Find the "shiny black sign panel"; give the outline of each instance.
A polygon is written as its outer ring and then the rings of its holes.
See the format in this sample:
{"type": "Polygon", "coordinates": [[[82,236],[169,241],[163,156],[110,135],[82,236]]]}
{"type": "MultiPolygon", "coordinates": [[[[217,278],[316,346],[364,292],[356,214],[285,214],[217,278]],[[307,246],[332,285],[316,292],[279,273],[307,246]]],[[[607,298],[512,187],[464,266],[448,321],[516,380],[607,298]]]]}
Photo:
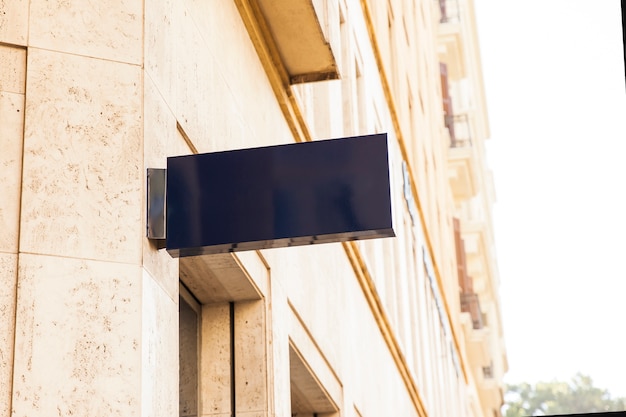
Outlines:
{"type": "Polygon", "coordinates": [[[373,135],[221,152],[167,158],[167,214],[166,247],[171,256],[192,256],[206,254],[393,236],[390,193],[387,140],[386,134],[373,135]]]}

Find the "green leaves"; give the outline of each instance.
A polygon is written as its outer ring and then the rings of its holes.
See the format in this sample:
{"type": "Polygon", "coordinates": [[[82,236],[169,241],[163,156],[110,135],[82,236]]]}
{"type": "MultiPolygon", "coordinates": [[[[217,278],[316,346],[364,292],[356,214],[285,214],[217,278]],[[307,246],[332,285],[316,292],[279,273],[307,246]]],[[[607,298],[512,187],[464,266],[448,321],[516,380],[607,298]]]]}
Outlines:
{"type": "Polygon", "coordinates": [[[507,392],[505,396],[505,405],[503,409],[505,417],[515,417],[578,413],[609,411],[626,411],[626,398],[612,398],[608,390],[594,387],[591,377],[578,373],[568,382],[561,381],[539,382],[533,385],[526,383],[507,385],[507,392]]]}

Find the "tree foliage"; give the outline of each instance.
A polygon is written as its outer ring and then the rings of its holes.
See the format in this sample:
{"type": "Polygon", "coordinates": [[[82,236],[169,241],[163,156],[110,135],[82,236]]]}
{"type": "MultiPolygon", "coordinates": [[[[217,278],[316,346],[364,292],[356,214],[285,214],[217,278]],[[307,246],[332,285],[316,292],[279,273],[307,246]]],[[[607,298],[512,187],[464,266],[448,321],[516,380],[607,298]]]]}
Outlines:
{"type": "Polygon", "coordinates": [[[608,411],[626,411],[626,398],[612,398],[608,390],[598,388],[593,385],[592,379],[588,376],[578,373],[568,382],[557,381],[547,382],[539,382],[534,385],[526,383],[507,385],[507,392],[505,397],[504,416],[509,417],[536,416],[575,413],[584,413],[608,411]]]}

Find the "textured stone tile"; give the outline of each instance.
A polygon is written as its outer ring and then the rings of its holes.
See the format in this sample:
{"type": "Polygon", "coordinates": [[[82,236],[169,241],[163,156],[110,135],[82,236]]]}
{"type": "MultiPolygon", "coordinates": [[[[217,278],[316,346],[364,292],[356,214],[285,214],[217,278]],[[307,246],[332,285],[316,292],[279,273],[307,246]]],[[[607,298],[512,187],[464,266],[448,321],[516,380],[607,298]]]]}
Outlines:
{"type": "Polygon", "coordinates": [[[346,282],[344,278],[353,276],[353,270],[344,254],[340,253],[341,247],[338,243],[274,249],[262,251],[272,268],[272,281],[281,285],[285,288],[292,310],[296,312],[301,321],[330,366],[341,379],[344,364],[341,355],[339,337],[342,341],[349,336],[343,334],[338,330],[344,321],[347,307],[346,300],[350,300],[350,294],[346,290],[346,282]],[[319,309],[319,300],[323,300],[328,305],[335,306],[346,306],[342,308],[319,309]],[[307,275],[316,279],[294,279],[293,277],[301,276],[302,271],[307,271],[307,275]]]}
{"type": "Polygon", "coordinates": [[[21,94],[24,94],[25,90],[26,53],[26,50],[23,48],[0,45],[0,92],[9,92],[21,94]]]}
{"type": "MultiPolygon", "coordinates": [[[[144,77],[144,160],[145,168],[166,168],[167,156],[175,155],[178,150],[176,145],[178,141],[175,118],[157,89],[150,77],[144,77]]],[[[179,271],[177,259],[172,258],[164,249],[158,249],[155,243],[144,237],[143,242],[143,261],[144,267],[169,295],[172,300],[178,300],[179,271]]],[[[142,225],[146,224],[146,210],[142,210],[143,219],[142,225]]],[[[144,200],[143,207],[146,205],[145,200],[146,194],[144,191],[143,196],[144,200]]]]}
{"type": "MultiPolygon", "coordinates": [[[[215,40],[207,41],[207,34],[203,18],[196,16],[206,12],[215,13],[219,16],[223,14],[223,10],[230,9],[231,5],[213,3],[200,7],[190,8],[183,2],[177,2],[174,7],[173,17],[174,35],[179,43],[186,45],[186,48],[176,48],[173,80],[176,99],[173,108],[176,118],[195,147],[201,152],[206,152],[240,148],[250,146],[250,136],[245,134],[243,126],[243,118],[232,91],[220,71],[220,61],[226,59],[231,55],[239,55],[240,45],[234,43],[230,45],[228,56],[223,55],[216,58],[211,48],[215,40]],[[198,27],[198,18],[202,23],[203,27],[198,27]]],[[[256,80],[267,83],[265,72],[256,72],[256,80]]],[[[239,61],[242,66],[250,65],[245,61],[239,61]]],[[[231,30],[229,24],[222,27],[231,30]]],[[[246,35],[245,28],[241,27],[246,35]]],[[[251,43],[248,36],[247,42],[251,43]]]]}
{"type": "Polygon", "coordinates": [[[25,46],[27,41],[28,27],[29,0],[10,0],[10,1],[0,1],[0,42],[25,46]]]}
{"type": "Polygon", "coordinates": [[[25,137],[20,250],[27,252],[136,263],[140,262],[145,229],[142,225],[145,173],[143,168],[142,135],[141,70],[136,66],[30,48],[28,68],[28,93],[26,101],[25,137]]]}
{"type": "MultiPolygon", "coordinates": [[[[251,107],[259,103],[254,100],[266,94],[275,102],[274,95],[258,56],[236,6],[234,2],[223,3],[198,0],[184,0],[183,3],[189,12],[190,18],[194,23],[216,70],[220,72],[230,90],[230,94],[239,99],[244,99],[238,104],[243,108],[248,100],[251,107]]],[[[279,110],[278,106],[274,103],[275,109],[279,110]]]]}
{"type": "Polygon", "coordinates": [[[205,304],[202,308],[202,317],[201,324],[202,328],[201,375],[201,399],[202,415],[222,415],[219,413],[230,413],[231,405],[231,362],[230,339],[230,307],[228,303],[205,304]]]}
{"type": "Polygon", "coordinates": [[[198,149],[204,152],[249,148],[257,145],[254,129],[246,130],[246,122],[241,109],[238,105],[231,90],[220,73],[214,72],[211,82],[211,96],[218,96],[223,98],[220,101],[212,100],[198,107],[198,111],[202,113],[206,111],[210,114],[215,114],[217,117],[209,119],[209,129],[210,135],[205,135],[197,138],[198,145],[198,149]]]}
{"type": "Polygon", "coordinates": [[[287,325],[287,319],[291,313],[289,308],[287,296],[285,288],[272,278],[270,279],[271,293],[271,298],[268,304],[266,304],[269,330],[268,334],[270,339],[267,350],[268,352],[268,371],[271,377],[270,392],[270,398],[273,398],[274,415],[279,416],[287,416],[291,415],[290,371],[289,354],[290,349],[289,342],[289,329],[287,325]]]}
{"type": "Polygon", "coordinates": [[[178,396],[179,388],[177,375],[179,363],[178,356],[178,300],[174,301],[144,270],[142,290],[142,381],[141,385],[142,393],[142,416],[162,417],[167,417],[178,415],[178,396]]]}
{"type": "Polygon", "coordinates": [[[62,415],[91,416],[131,416],[140,414],[141,402],[141,335],[142,331],[141,314],[142,291],[140,266],[35,255],[21,254],[19,259],[14,381],[13,394],[13,417],[27,417],[62,415]]]}
{"type": "Polygon", "coordinates": [[[18,245],[20,198],[21,172],[22,166],[23,125],[24,117],[24,95],[0,91],[0,170],[2,178],[0,182],[0,231],[0,252],[17,253],[18,245]]]}
{"type": "Polygon", "coordinates": [[[142,63],[143,29],[143,0],[112,0],[104,2],[93,2],[74,0],[30,0],[29,45],[50,50],[137,64],[142,63]]]}
{"type": "Polygon", "coordinates": [[[150,275],[161,287],[168,295],[172,300],[176,300],[178,294],[179,272],[179,262],[177,258],[172,258],[165,249],[158,249],[155,244],[145,237],[143,247],[143,266],[150,275]]]}
{"type": "Polygon", "coordinates": [[[183,139],[178,137],[176,121],[176,118],[167,101],[161,94],[154,80],[147,74],[144,83],[144,115],[145,119],[144,124],[144,158],[146,168],[166,168],[167,157],[190,152],[183,139]],[[182,149],[180,145],[185,145],[182,149]]]}
{"type": "Polygon", "coordinates": [[[0,416],[10,416],[10,411],[12,378],[14,339],[16,295],[17,271],[17,255],[0,253],[0,416]]]}
{"type": "Polygon", "coordinates": [[[211,59],[199,32],[190,15],[182,3],[177,3],[174,8],[173,15],[175,30],[174,35],[178,43],[185,45],[185,48],[178,48],[176,52],[176,63],[173,76],[176,99],[173,110],[178,121],[194,144],[196,148],[202,151],[207,151],[202,142],[215,135],[211,131],[211,120],[222,118],[222,114],[210,113],[209,105],[211,101],[224,105],[224,98],[215,90],[220,84],[216,78],[215,68],[211,66],[211,59]]]}
{"type": "Polygon", "coordinates": [[[208,2],[187,0],[174,3],[172,15],[173,38],[180,44],[184,44],[186,48],[177,48],[175,52],[173,82],[175,101],[171,106],[178,121],[199,152],[207,152],[292,142],[292,137],[260,61],[235,5],[230,3],[208,2]]]}
{"type": "Polygon", "coordinates": [[[235,4],[231,3],[207,2],[200,0],[185,0],[184,3],[190,12],[191,17],[196,25],[212,67],[213,77],[211,88],[215,89],[211,96],[218,94],[221,100],[208,103],[210,114],[225,114],[215,119],[211,126],[210,139],[215,142],[214,149],[231,149],[293,142],[293,138],[283,116],[265,72],[235,4]]]}
{"type": "Polygon", "coordinates": [[[268,365],[266,348],[267,342],[265,319],[265,310],[264,301],[238,302],[235,306],[235,371],[236,405],[237,414],[242,413],[264,411],[268,411],[268,402],[267,395],[268,391],[267,380],[268,365]]]}
{"type": "Polygon", "coordinates": [[[174,91],[175,67],[176,43],[173,35],[174,31],[173,13],[175,1],[171,0],[145,0],[145,8],[144,65],[145,71],[154,82],[156,87],[167,103],[174,106],[174,91]]]}
{"type": "Polygon", "coordinates": [[[255,285],[262,297],[269,297],[269,267],[264,262],[264,260],[258,251],[240,251],[232,254],[239,264],[241,268],[255,285]]]}
{"type": "Polygon", "coordinates": [[[236,413],[237,417],[269,417],[270,415],[268,411],[253,411],[251,412],[238,412],[236,413]]]}

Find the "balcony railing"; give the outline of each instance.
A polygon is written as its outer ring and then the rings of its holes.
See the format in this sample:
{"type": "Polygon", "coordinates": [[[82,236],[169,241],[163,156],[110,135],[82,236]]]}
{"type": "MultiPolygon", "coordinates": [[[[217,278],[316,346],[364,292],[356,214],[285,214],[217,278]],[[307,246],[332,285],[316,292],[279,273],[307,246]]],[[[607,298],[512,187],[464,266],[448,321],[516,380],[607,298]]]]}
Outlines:
{"type": "Polygon", "coordinates": [[[450,139],[450,147],[454,148],[471,146],[471,129],[469,119],[466,113],[455,114],[452,97],[450,91],[447,64],[439,62],[442,99],[442,107],[444,119],[444,123],[449,133],[450,139]]]}
{"type": "Polygon", "coordinates": [[[468,115],[466,114],[448,115],[444,115],[445,124],[449,131],[451,140],[450,145],[451,148],[468,147],[472,145],[471,127],[468,115]]]}
{"type": "Polygon", "coordinates": [[[457,22],[459,21],[460,17],[458,0],[438,0],[440,9],[440,23],[457,22]]]}
{"type": "Polygon", "coordinates": [[[484,379],[492,379],[494,376],[493,367],[492,363],[491,365],[482,367],[483,375],[484,379]]]}
{"type": "Polygon", "coordinates": [[[478,294],[474,293],[461,293],[461,311],[469,313],[472,319],[472,323],[473,329],[477,330],[483,328],[482,312],[481,312],[478,294]]]}

